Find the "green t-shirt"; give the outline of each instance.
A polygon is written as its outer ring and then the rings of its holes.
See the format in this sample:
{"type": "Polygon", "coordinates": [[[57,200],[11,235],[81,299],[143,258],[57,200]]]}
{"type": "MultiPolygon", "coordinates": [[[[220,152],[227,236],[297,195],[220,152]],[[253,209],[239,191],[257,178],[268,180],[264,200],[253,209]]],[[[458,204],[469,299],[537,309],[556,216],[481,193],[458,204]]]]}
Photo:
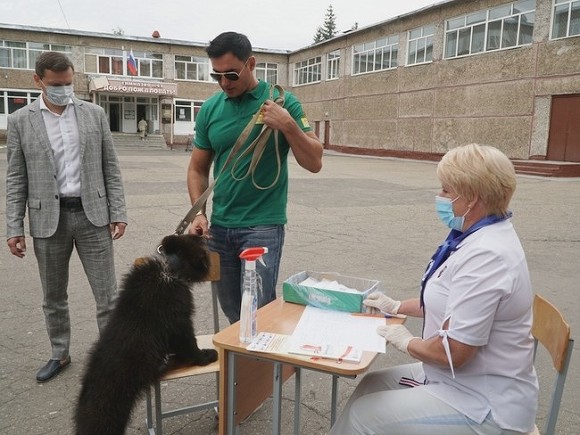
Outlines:
{"type": "MultiPolygon", "coordinates": [[[[273,187],[263,190],[256,188],[253,183],[251,175],[241,180],[235,180],[232,176],[232,169],[237,158],[260,133],[263,124],[259,119],[247,140],[220,176],[214,188],[211,220],[212,224],[230,228],[248,227],[254,225],[285,224],[287,220],[286,212],[288,181],[287,157],[289,150],[289,144],[281,133],[278,140],[281,166],[279,179],[273,187]]],[[[214,178],[218,175],[237,139],[252,117],[270,95],[270,84],[260,81],[257,87],[237,98],[229,98],[222,92],[215,94],[204,102],[196,118],[196,133],[194,145],[200,149],[214,151],[214,178]]],[[[254,175],[254,180],[258,186],[268,186],[276,179],[277,163],[274,136],[272,132],[254,175]]],[[[302,130],[306,132],[311,131],[300,102],[290,92],[285,92],[285,102],[284,107],[296,121],[302,130]]],[[[247,172],[251,159],[251,153],[235,164],[235,178],[240,178],[247,172]]],[[[274,99],[278,96],[277,89],[274,93],[274,99]]]]}

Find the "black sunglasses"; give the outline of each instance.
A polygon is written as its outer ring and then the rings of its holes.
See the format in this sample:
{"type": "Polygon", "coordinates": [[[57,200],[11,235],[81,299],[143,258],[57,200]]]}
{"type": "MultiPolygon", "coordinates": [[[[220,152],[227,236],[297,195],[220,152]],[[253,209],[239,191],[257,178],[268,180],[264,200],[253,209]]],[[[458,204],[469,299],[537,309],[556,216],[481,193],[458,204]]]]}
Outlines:
{"type": "Polygon", "coordinates": [[[230,71],[221,73],[215,72],[210,73],[211,77],[218,82],[220,82],[222,78],[226,78],[229,81],[237,81],[240,77],[241,74],[246,67],[249,60],[249,57],[244,64],[243,68],[241,69],[239,73],[234,71],[230,71]]]}

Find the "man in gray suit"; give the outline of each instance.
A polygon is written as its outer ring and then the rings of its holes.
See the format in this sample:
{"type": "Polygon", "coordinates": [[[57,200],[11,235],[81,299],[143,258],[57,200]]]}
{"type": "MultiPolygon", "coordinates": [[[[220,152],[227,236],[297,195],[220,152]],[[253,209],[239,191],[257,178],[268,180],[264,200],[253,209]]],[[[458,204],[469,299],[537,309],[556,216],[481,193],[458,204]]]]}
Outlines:
{"type": "Polygon", "coordinates": [[[114,265],[113,242],[124,234],[127,220],[123,187],[119,165],[105,113],[101,107],[74,97],[73,84],[74,66],[65,55],[55,52],[45,52],[40,55],[36,63],[34,81],[43,93],[36,101],[10,115],[8,119],[6,201],[7,243],[12,254],[20,258],[25,256],[26,248],[24,219],[28,205],[30,231],[44,295],[43,308],[52,351],[51,360],[37,372],[37,382],[49,381],[70,364],[70,324],[67,293],[70,257],[75,246],[95,298],[98,328],[102,330],[112,307],[117,288],[114,265]]]}

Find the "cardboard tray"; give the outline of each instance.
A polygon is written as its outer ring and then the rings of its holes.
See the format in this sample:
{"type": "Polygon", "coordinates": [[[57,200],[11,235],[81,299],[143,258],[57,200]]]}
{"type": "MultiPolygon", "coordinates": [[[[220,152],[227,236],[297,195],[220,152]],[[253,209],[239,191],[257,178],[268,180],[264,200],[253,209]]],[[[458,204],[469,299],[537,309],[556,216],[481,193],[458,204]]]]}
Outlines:
{"type": "Polygon", "coordinates": [[[347,276],[331,272],[318,272],[304,271],[293,275],[283,282],[282,288],[284,301],[326,309],[349,312],[359,312],[363,311],[363,307],[362,302],[367,295],[379,289],[380,282],[376,280],[372,280],[347,276]],[[325,280],[335,281],[357,291],[352,293],[300,285],[300,283],[310,277],[320,281],[325,280]]]}

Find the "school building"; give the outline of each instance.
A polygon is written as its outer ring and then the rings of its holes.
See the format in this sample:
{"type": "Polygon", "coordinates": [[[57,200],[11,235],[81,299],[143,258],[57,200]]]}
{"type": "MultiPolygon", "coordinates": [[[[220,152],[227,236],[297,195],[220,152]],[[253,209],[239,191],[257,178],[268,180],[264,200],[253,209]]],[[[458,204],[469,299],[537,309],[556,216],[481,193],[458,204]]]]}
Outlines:
{"type": "MultiPolygon", "coordinates": [[[[281,85],[296,94],[303,104],[308,118],[326,148],[354,153],[436,160],[449,149],[465,143],[476,142],[496,146],[514,160],[528,160],[549,165],[552,175],[569,176],[580,164],[580,0],[448,0],[368,26],[339,34],[332,39],[293,51],[255,48],[257,78],[281,85]]],[[[193,133],[196,114],[204,100],[219,89],[209,75],[211,65],[205,51],[206,43],[166,39],[157,36],[139,37],[69,30],[0,24],[0,137],[6,134],[6,116],[39,96],[32,79],[35,59],[45,49],[65,52],[75,64],[75,91],[78,97],[98,103],[107,111],[112,132],[135,134],[141,117],[148,121],[150,134],[161,134],[167,144],[185,144],[193,133]]]]}

